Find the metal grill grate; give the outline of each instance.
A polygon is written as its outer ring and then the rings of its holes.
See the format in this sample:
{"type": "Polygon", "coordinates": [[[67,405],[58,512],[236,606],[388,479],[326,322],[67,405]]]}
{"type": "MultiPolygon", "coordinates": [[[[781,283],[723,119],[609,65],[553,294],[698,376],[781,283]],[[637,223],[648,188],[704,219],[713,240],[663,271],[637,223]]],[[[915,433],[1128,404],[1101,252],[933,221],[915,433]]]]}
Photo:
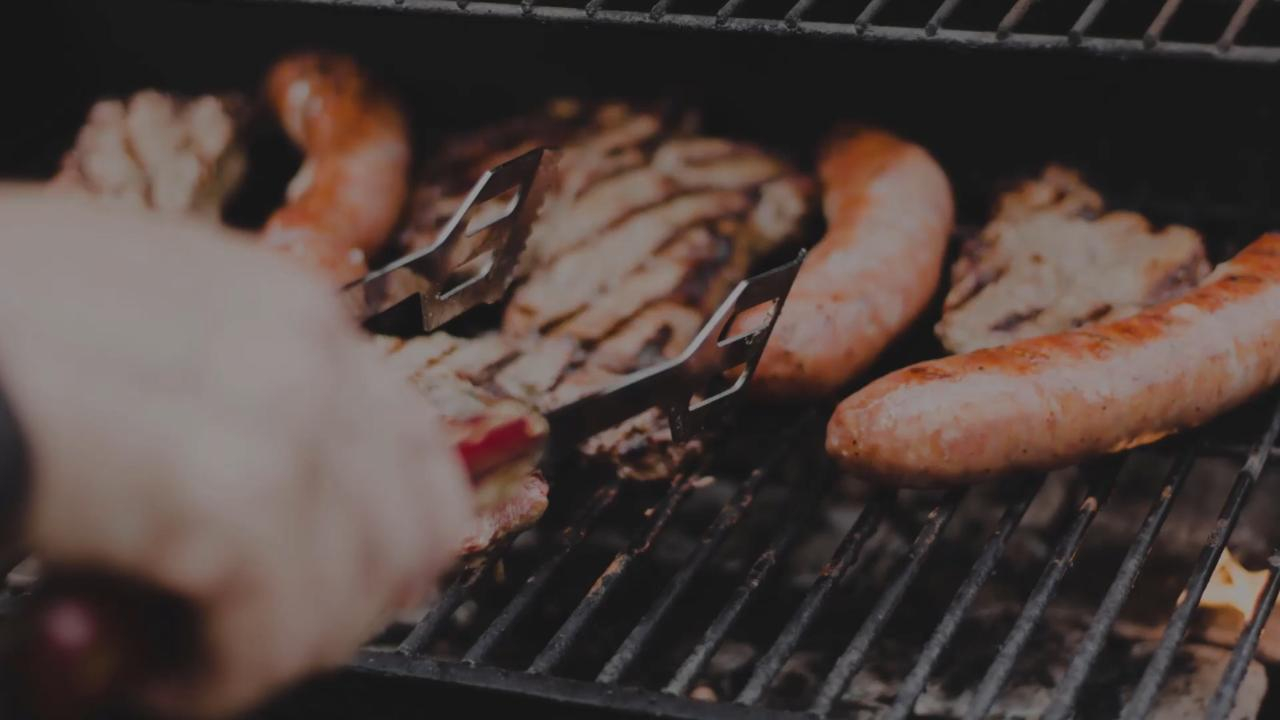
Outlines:
{"type": "MultiPolygon", "coordinates": [[[[685,696],[768,578],[802,537],[826,488],[819,472],[787,485],[790,510],[733,589],[668,679],[642,687],[626,683],[627,674],[731,530],[745,518],[762,488],[777,480],[780,466],[819,426],[812,414],[778,437],[771,456],[741,482],[678,568],[591,681],[557,672],[594,626],[602,606],[653,548],[679,506],[695,493],[703,468],[679,478],[645,516],[648,520],[625,549],[615,555],[563,623],[522,671],[485,663],[526,611],[545,598],[554,576],[620,494],[617,482],[599,487],[522,586],[455,662],[424,652],[439,637],[449,617],[475,589],[478,578],[496,570],[508,548],[505,544],[460,578],[396,649],[366,649],[354,664],[357,669],[509,691],[601,708],[687,718],[813,717],[842,716],[839,702],[911,589],[919,592],[919,572],[967,493],[964,489],[947,492],[937,501],[885,585],[876,588],[875,602],[826,674],[805,712],[769,709],[770,686],[806,636],[824,629],[818,618],[833,605],[850,569],[900,498],[885,490],[872,495],[804,596],[757,660],[733,702],[707,703],[685,696]]],[[[1079,696],[1195,463],[1203,457],[1234,457],[1243,461],[1213,530],[1198,556],[1157,646],[1121,716],[1127,719],[1149,716],[1200,599],[1280,434],[1280,395],[1266,399],[1267,416],[1249,448],[1215,442],[1203,431],[1177,440],[1173,460],[1083,638],[1075,646],[1065,675],[1053,690],[1047,719],[1071,719],[1079,696]]],[[[1084,496],[1055,538],[1049,558],[994,659],[974,686],[967,718],[985,718],[997,703],[1035,628],[1042,623],[1092,524],[1116,488],[1128,456],[1104,458],[1081,469],[1087,480],[1084,496]]],[[[886,718],[908,718],[983,585],[987,584],[1026,511],[1043,487],[1044,477],[1024,477],[1000,515],[970,569],[900,684],[886,718]]],[[[1269,578],[1212,699],[1207,718],[1227,718],[1280,586],[1280,551],[1271,556],[1269,578]]]]}
{"type": "Polygon", "coordinates": [[[1038,3],[1034,0],[1007,0],[1003,3],[984,0],[856,0],[713,0],[641,0],[640,7],[635,0],[340,0],[238,0],[242,2],[333,4],[440,14],[562,22],[853,39],[869,43],[926,44],[972,48],[1005,48],[1121,56],[1186,57],[1253,63],[1280,62],[1280,33],[1273,32],[1280,21],[1280,7],[1253,0],[1078,0],[1038,3]],[[928,15],[920,10],[934,8],[928,15]]]}

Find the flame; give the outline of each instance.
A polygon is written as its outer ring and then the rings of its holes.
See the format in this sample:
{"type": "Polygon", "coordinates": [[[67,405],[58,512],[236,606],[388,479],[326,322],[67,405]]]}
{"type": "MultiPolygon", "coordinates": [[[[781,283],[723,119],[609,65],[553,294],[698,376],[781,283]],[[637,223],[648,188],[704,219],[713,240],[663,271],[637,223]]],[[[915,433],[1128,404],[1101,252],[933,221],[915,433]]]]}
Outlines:
{"type": "Polygon", "coordinates": [[[1245,618],[1250,617],[1254,607],[1266,584],[1268,577],[1267,570],[1255,571],[1248,571],[1229,550],[1225,548],[1207,586],[1198,606],[1217,609],[1235,609],[1245,618]]]}

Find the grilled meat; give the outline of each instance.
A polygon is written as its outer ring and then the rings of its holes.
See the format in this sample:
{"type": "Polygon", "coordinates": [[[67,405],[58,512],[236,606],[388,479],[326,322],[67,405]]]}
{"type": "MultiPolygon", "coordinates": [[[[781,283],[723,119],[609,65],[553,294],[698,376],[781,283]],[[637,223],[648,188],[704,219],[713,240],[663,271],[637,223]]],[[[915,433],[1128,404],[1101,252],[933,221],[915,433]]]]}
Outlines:
{"type": "Polygon", "coordinates": [[[479,515],[476,530],[463,541],[461,551],[465,556],[483,551],[502,538],[532,525],[540,518],[547,508],[549,487],[540,472],[535,471],[520,477],[516,483],[508,487],[508,492],[483,509],[479,515]]]}
{"type": "MultiPolygon", "coordinates": [[[[500,331],[509,351],[500,351],[493,335],[465,342],[485,344],[491,366],[473,365],[469,379],[548,410],[682,351],[710,313],[755,260],[795,238],[813,203],[813,184],[781,159],[746,144],[693,135],[691,121],[661,111],[616,104],[592,105],[558,101],[543,113],[448,141],[441,156],[429,162],[428,180],[416,190],[411,225],[402,240],[409,248],[427,245],[461,202],[461,195],[485,169],[540,144],[562,146],[561,181],[548,195],[521,262],[520,281],[505,309],[500,331]]],[[[588,455],[608,459],[627,477],[667,478],[689,452],[674,448],[662,413],[647,413],[583,446],[588,455]]]]}
{"type": "Polygon", "coordinates": [[[473,483],[480,522],[476,532],[464,542],[464,553],[480,551],[502,536],[524,529],[534,523],[546,509],[548,488],[537,469],[548,430],[545,419],[526,403],[493,393],[462,377],[442,361],[467,343],[442,333],[407,341],[385,340],[391,370],[404,376],[428,398],[442,415],[452,443],[457,447],[473,483]]]}
{"type": "Polygon", "coordinates": [[[218,221],[222,205],[239,184],[245,169],[246,159],[243,144],[244,104],[239,98],[207,96],[188,99],[144,89],[125,100],[112,99],[99,101],[92,107],[72,149],[63,158],[61,169],[52,182],[53,187],[89,192],[137,207],[168,213],[189,213],[218,221]]]}
{"type": "MultiPolygon", "coordinates": [[[[828,231],[805,262],[757,368],[753,390],[773,400],[787,401],[827,396],[858,376],[924,310],[937,284],[954,217],[951,187],[943,170],[925,149],[878,130],[863,130],[837,134],[822,150],[819,166],[828,231]]],[[[765,307],[742,315],[738,329],[757,327],[765,307]]]]}
{"type": "Polygon", "coordinates": [[[304,163],[288,186],[285,204],[274,213],[262,231],[265,245],[289,254],[341,286],[367,273],[366,255],[382,248],[400,218],[407,195],[411,154],[407,120],[397,100],[381,89],[353,59],[339,55],[304,53],[282,59],[270,70],[265,90],[273,109],[288,135],[306,153],[304,163]]]}
{"type": "Polygon", "coordinates": [[[1133,212],[1114,211],[1103,214],[1102,196],[1086,185],[1074,171],[1050,166],[1040,178],[1028,181],[999,199],[994,219],[978,236],[967,242],[952,270],[952,288],[946,298],[943,317],[936,327],[937,335],[952,352],[965,352],[1127,316],[1151,304],[1170,299],[1194,287],[1209,271],[1201,236],[1192,229],[1174,225],[1155,232],[1145,218],[1133,212]]]}
{"type": "Polygon", "coordinates": [[[896,485],[933,486],[972,482],[1005,473],[1045,470],[1072,464],[1087,457],[1139,445],[1210,420],[1280,381],[1280,234],[1266,234],[1214,270],[1199,288],[1121,319],[913,365],[878,379],[840,404],[828,426],[827,450],[851,474],[896,485]]]}

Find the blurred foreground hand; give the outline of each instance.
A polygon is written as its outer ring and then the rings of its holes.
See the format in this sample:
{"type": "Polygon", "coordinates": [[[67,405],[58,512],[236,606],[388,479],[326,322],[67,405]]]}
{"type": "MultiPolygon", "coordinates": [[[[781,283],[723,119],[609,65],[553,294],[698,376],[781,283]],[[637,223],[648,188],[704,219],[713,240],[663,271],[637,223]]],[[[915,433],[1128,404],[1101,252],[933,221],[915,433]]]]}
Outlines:
{"type": "Polygon", "coordinates": [[[91,202],[0,186],[0,378],[30,445],[33,486],[22,537],[47,564],[107,570],[149,582],[191,600],[202,612],[208,656],[201,676],[154,684],[138,699],[153,710],[184,716],[220,716],[244,709],[287,680],[341,663],[394,612],[422,600],[472,524],[471,497],[459,459],[443,440],[434,411],[391,372],[343,314],[334,291],[278,257],[218,228],[100,207],[91,202]]]}

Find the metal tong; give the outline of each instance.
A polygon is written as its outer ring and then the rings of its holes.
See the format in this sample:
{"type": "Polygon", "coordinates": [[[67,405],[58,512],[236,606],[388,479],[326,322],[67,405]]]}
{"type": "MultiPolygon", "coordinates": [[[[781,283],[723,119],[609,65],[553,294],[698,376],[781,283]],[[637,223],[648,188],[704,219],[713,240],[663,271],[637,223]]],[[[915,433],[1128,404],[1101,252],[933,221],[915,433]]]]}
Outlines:
{"type": "MultiPolygon", "coordinates": [[[[510,287],[536,217],[548,191],[558,183],[558,152],[539,147],[488,170],[477,182],[430,246],[408,255],[341,289],[348,309],[363,323],[400,334],[421,334],[432,331],[478,305],[499,301],[510,287]],[[467,242],[483,232],[478,242],[467,242]]],[[[660,406],[668,417],[674,440],[685,441],[701,433],[718,418],[726,417],[752,376],[805,254],[803,250],[795,260],[737,284],[685,350],[675,358],[623,377],[614,384],[547,413],[554,448],[564,449],[653,407],[660,406]],[[725,338],[739,313],[763,303],[773,303],[762,324],[725,338]],[[741,370],[729,386],[697,400],[693,399],[706,381],[741,365],[741,370]]]]}
{"type": "Polygon", "coordinates": [[[686,441],[702,433],[710,426],[728,417],[753,375],[805,255],[803,249],[794,260],[776,268],[739,282],[685,349],[675,358],[625,376],[613,384],[546,413],[555,448],[571,446],[655,406],[661,408],[667,416],[674,441],[686,441]],[[732,334],[733,322],[740,313],[766,303],[771,303],[763,321],[754,327],[732,334]],[[723,377],[728,386],[697,398],[707,381],[723,377]],[[733,379],[724,376],[735,368],[741,368],[733,379]]]}
{"type": "Polygon", "coordinates": [[[486,171],[474,185],[451,219],[428,247],[412,252],[341,289],[345,304],[358,321],[400,334],[423,334],[436,329],[471,308],[500,300],[514,279],[516,267],[548,189],[556,183],[558,175],[558,152],[547,148],[537,148],[486,171]]]}

